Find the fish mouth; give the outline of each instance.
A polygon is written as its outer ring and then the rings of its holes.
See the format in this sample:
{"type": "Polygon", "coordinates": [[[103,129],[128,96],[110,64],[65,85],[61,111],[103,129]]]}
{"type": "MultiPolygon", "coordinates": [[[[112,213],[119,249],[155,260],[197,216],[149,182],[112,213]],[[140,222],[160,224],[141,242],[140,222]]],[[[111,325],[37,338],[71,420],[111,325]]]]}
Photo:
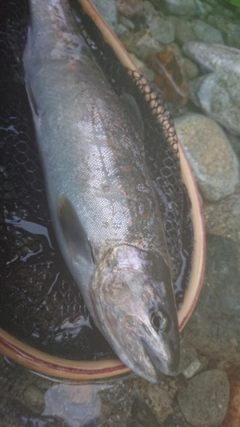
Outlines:
{"type": "Polygon", "coordinates": [[[168,375],[173,375],[176,373],[179,363],[179,357],[178,352],[175,352],[174,344],[171,349],[166,349],[166,353],[165,357],[161,357],[161,355],[156,350],[156,348],[153,348],[149,343],[142,339],[142,343],[146,356],[151,364],[152,368],[155,372],[155,382],[159,381],[161,374],[168,375]]]}

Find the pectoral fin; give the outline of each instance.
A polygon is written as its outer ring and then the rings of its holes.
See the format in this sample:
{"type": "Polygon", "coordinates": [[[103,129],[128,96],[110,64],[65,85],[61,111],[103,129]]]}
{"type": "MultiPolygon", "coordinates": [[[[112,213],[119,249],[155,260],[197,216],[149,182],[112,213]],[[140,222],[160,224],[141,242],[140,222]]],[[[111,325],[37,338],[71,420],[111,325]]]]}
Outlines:
{"type": "Polygon", "coordinates": [[[59,223],[71,256],[73,262],[80,264],[89,264],[89,266],[93,266],[94,262],[93,256],[93,252],[85,231],[81,224],[77,214],[73,206],[69,200],[64,194],[59,196],[57,203],[57,211],[58,215],[59,223]]]}

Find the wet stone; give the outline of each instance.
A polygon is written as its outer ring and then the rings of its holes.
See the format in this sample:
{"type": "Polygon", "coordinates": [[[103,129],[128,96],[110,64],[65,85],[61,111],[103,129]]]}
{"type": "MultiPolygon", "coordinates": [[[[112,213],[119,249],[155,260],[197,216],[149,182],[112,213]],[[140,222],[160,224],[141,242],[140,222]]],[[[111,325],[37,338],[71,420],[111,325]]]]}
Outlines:
{"type": "Polygon", "coordinates": [[[193,31],[195,35],[198,40],[207,43],[225,44],[224,43],[223,38],[219,30],[218,30],[207,24],[203,21],[199,20],[193,20],[191,24],[193,31]]]}
{"type": "Polygon", "coordinates": [[[185,378],[190,378],[198,372],[202,366],[201,362],[198,358],[196,349],[184,340],[182,339],[180,343],[180,364],[177,373],[181,373],[183,374],[185,378]]]}
{"type": "Polygon", "coordinates": [[[200,1],[190,0],[164,0],[164,3],[169,13],[171,13],[175,15],[182,15],[193,16],[197,14],[202,10],[202,6],[200,1]]]}
{"type": "Polygon", "coordinates": [[[144,29],[140,31],[123,38],[122,42],[126,49],[131,52],[138,56],[140,59],[145,60],[149,54],[158,52],[162,50],[162,47],[158,41],[154,39],[149,30],[144,29]]]}
{"type": "Polygon", "coordinates": [[[198,106],[200,106],[203,111],[207,116],[216,121],[226,128],[230,132],[234,134],[240,135],[240,125],[239,116],[236,112],[240,111],[240,73],[220,71],[211,73],[204,77],[202,76],[191,81],[188,85],[190,99],[198,106]]]}
{"type": "Polygon", "coordinates": [[[143,0],[116,0],[116,2],[117,10],[125,16],[127,17],[131,17],[135,15],[141,11],[142,7],[143,0]]]}
{"type": "Polygon", "coordinates": [[[150,31],[155,40],[164,45],[169,44],[173,42],[175,38],[175,28],[172,22],[166,18],[163,18],[159,16],[155,16],[152,20],[149,26],[150,31]]]}
{"type": "Polygon", "coordinates": [[[239,176],[238,167],[239,169],[238,161],[235,154],[224,133],[220,127],[214,122],[203,115],[190,113],[176,119],[175,126],[178,136],[185,150],[188,159],[191,165],[199,187],[202,194],[207,200],[216,201],[234,192],[236,186],[238,182],[239,176]]]}
{"type": "Polygon", "coordinates": [[[210,71],[229,71],[239,73],[240,65],[240,50],[233,48],[227,46],[210,43],[196,42],[195,41],[184,44],[182,48],[184,53],[188,56],[196,61],[206,69],[210,71]]]}
{"type": "Polygon", "coordinates": [[[183,19],[179,19],[181,18],[177,19],[176,20],[175,24],[176,34],[176,41],[181,45],[187,43],[196,39],[196,37],[192,28],[191,23],[183,19]]]}
{"type": "Polygon", "coordinates": [[[228,137],[229,140],[231,145],[239,160],[240,160],[240,136],[237,136],[229,134],[228,137]]]}
{"type": "Polygon", "coordinates": [[[186,81],[190,80],[199,76],[199,70],[196,64],[192,61],[187,58],[182,58],[181,60],[181,64],[184,76],[186,80],[186,81]]]}
{"type": "Polygon", "coordinates": [[[178,393],[177,397],[180,408],[188,422],[195,427],[216,427],[221,425],[226,415],[229,401],[229,383],[227,375],[224,371],[216,369],[201,373],[189,381],[189,385],[186,390],[178,393]]]}
{"type": "Polygon", "coordinates": [[[24,395],[24,399],[26,406],[41,413],[43,411],[45,403],[44,398],[44,396],[45,392],[39,388],[33,385],[31,385],[25,390],[24,395]]]}
{"type": "Polygon", "coordinates": [[[117,23],[117,10],[115,0],[92,0],[93,3],[100,13],[104,18],[104,19],[111,28],[114,29],[117,23]]]}
{"type": "Polygon", "coordinates": [[[233,240],[214,235],[207,235],[207,242],[206,267],[204,281],[200,296],[195,309],[188,323],[184,329],[183,334],[184,339],[202,353],[211,359],[223,360],[234,363],[240,364],[240,342],[239,338],[240,322],[239,312],[240,290],[240,274],[238,265],[239,261],[239,245],[233,240]]]}

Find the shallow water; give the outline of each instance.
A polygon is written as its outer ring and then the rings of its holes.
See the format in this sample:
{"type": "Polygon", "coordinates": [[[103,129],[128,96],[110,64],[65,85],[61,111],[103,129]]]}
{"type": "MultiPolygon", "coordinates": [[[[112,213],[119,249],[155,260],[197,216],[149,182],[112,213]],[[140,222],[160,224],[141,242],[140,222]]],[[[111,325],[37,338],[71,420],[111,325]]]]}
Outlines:
{"type": "MultiPolygon", "coordinates": [[[[239,182],[234,193],[214,203],[203,198],[203,202],[208,238],[207,270],[203,296],[192,319],[183,334],[182,359],[179,375],[174,378],[163,378],[160,385],[152,385],[135,377],[91,385],[69,384],[65,382],[39,377],[1,357],[0,362],[0,426],[6,427],[19,426],[129,426],[137,427],[149,425],[153,426],[176,427],[204,425],[213,425],[214,408],[228,407],[227,381],[230,381],[231,396],[237,396],[238,389],[237,382],[239,371],[235,366],[240,365],[240,354],[238,341],[239,329],[234,312],[239,308],[237,288],[240,264],[239,247],[240,237],[239,182]],[[184,405],[181,398],[186,390],[192,387],[191,379],[199,378],[201,373],[208,372],[212,384],[217,380],[210,377],[211,373],[217,372],[227,373],[225,388],[211,407],[209,398],[218,392],[213,388],[209,397],[210,383],[206,382],[199,386],[203,394],[199,401],[200,390],[192,392],[193,398],[186,397],[184,405]],[[226,287],[226,298],[216,300],[210,292],[215,282],[219,285],[218,298],[224,291],[224,282],[226,287]],[[211,325],[218,322],[218,316],[226,318],[229,323],[219,326],[217,331],[211,325]],[[199,418],[195,420],[187,406],[188,401],[199,418]],[[213,411],[206,420],[203,415],[208,406],[213,411]],[[226,349],[220,339],[224,332],[221,328],[225,328],[226,349]],[[216,305],[214,313],[211,319],[211,306],[216,305]],[[208,331],[204,319],[209,319],[208,331]],[[202,327],[201,335],[198,331],[202,327]]],[[[41,211],[44,196],[40,190],[37,194],[38,221],[32,219],[36,213],[25,214],[30,204],[25,186],[22,202],[19,198],[19,188],[12,185],[6,175],[12,171],[8,168],[0,171],[6,183],[5,193],[5,205],[10,207],[5,214],[8,234],[7,249],[2,255],[6,261],[7,268],[11,270],[12,263],[20,263],[17,276],[12,277],[6,293],[1,293],[1,305],[5,303],[9,310],[3,327],[10,330],[13,324],[20,336],[27,341],[29,329],[36,346],[43,348],[47,344],[48,351],[64,357],[66,353],[63,344],[72,339],[72,358],[77,351],[83,328],[90,340],[82,342],[81,349],[86,349],[83,357],[99,357],[111,355],[111,351],[105,342],[99,337],[99,343],[97,348],[93,346],[92,328],[87,315],[74,312],[74,306],[83,307],[83,303],[73,285],[69,290],[70,279],[66,271],[60,271],[54,267],[54,238],[51,228],[46,227],[46,219],[41,211]],[[36,311],[33,304],[36,299],[35,289],[44,295],[38,314],[45,319],[45,328],[39,340],[36,311]],[[21,311],[21,299],[25,297],[20,279],[25,283],[30,271],[25,269],[27,264],[34,266],[30,277],[31,293],[27,303],[21,311]],[[63,287],[57,304],[60,309],[59,317],[51,325],[51,305],[56,297],[55,287],[63,287]],[[16,301],[8,301],[16,282],[19,287],[19,293],[15,293],[16,301]],[[45,291],[46,278],[50,278],[52,286],[45,291]],[[13,196],[17,201],[13,207],[8,202],[13,196]],[[44,258],[45,249],[48,249],[49,259],[44,258]],[[20,219],[18,212],[24,213],[20,219]]],[[[186,12],[181,20],[192,21],[198,19],[209,23],[209,16],[215,15],[215,29],[223,18],[230,26],[224,26],[223,37],[225,43],[236,48],[240,48],[231,31],[231,25],[239,25],[240,19],[235,10],[210,0],[202,3],[208,12],[189,17],[186,12]]],[[[150,25],[155,16],[148,2],[144,2],[148,12],[147,18],[140,14],[126,22],[119,13],[118,20],[126,29],[133,22],[136,31],[150,25]]],[[[175,117],[188,112],[202,113],[201,109],[188,99],[188,102],[169,105],[175,117]]],[[[215,417],[219,426],[232,427],[238,424],[236,411],[232,417],[230,409],[225,424],[215,417]]],[[[239,158],[240,139],[224,129],[239,158]]],[[[31,155],[32,163],[27,166],[27,172],[31,172],[37,159],[31,155]]],[[[163,13],[167,16],[176,16],[174,11],[170,13],[164,6],[163,13]]],[[[24,137],[29,131],[29,127],[20,129],[24,137]]],[[[14,135],[15,128],[4,129],[14,135]]],[[[205,73],[204,67],[199,67],[199,73],[205,73]]],[[[7,88],[1,88],[2,93],[8,94],[7,88]]],[[[1,274],[9,275],[8,270],[2,270],[1,274]]],[[[24,156],[21,145],[18,153],[24,156]]],[[[30,177],[26,175],[26,187],[30,177]]],[[[19,139],[19,133],[15,132],[15,137],[19,139]]],[[[21,166],[23,158],[18,158],[21,166]]]]}

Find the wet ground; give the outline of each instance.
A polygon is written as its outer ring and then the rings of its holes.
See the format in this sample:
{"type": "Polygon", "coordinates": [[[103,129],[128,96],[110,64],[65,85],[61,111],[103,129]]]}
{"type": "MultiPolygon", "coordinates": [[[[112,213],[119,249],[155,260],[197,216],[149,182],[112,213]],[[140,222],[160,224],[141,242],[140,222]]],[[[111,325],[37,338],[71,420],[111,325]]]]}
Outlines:
{"type": "MultiPolygon", "coordinates": [[[[178,376],[171,378],[163,377],[159,385],[152,385],[134,375],[105,383],[87,384],[77,384],[43,378],[0,357],[0,427],[95,426],[143,427],[148,426],[187,427],[235,427],[240,425],[240,345],[239,340],[240,322],[239,318],[240,284],[240,190],[239,179],[240,139],[240,70],[240,8],[216,0],[198,1],[156,1],[110,1],[101,3],[97,2],[102,13],[147,76],[161,87],[169,104],[180,139],[186,150],[202,195],[207,235],[207,263],[203,289],[196,308],[182,335],[181,363],[178,376]],[[160,72],[156,70],[156,58],[150,55],[164,51],[158,58],[160,72]],[[208,43],[217,43],[218,47],[209,48],[208,43]],[[197,42],[205,43],[204,48],[197,42]]],[[[29,241],[24,244],[29,248],[29,241]]]]}

